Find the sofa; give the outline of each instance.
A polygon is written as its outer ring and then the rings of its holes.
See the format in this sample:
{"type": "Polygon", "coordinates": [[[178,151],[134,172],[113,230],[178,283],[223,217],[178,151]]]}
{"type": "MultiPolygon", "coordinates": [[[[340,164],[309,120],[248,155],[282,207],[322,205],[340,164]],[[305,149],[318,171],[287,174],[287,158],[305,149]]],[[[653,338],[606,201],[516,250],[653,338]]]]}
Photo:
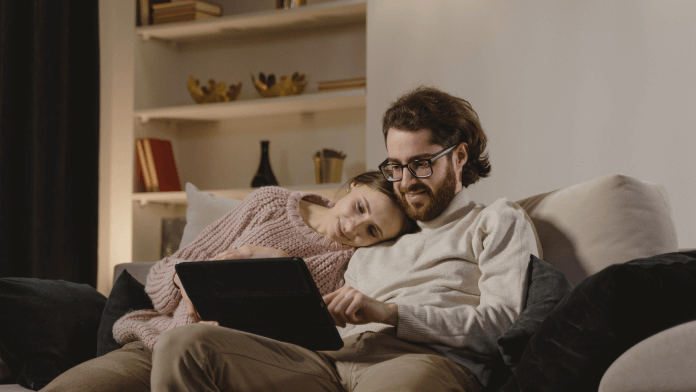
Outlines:
{"type": "MultiPolygon", "coordinates": [[[[629,286],[640,292],[649,292],[651,297],[638,305],[669,308],[661,305],[675,296],[681,298],[684,292],[680,286],[688,286],[696,276],[690,268],[696,267],[696,252],[680,252],[668,194],[662,186],[622,175],[613,174],[519,200],[535,227],[543,252],[539,261],[558,273],[572,291],[551,299],[542,298],[536,304],[545,306],[544,314],[526,314],[525,335],[512,363],[501,363],[501,376],[488,389],[502,391],[531,390],[597,390],[601,392],[636,391],[696,391],[696,318],[690,311],[674,310],[678,317],[652,327],[648,332],[632,327],[651,317],[643,308],[630,306],[631,298],[620,297],[622,288],[640,278],[641,286],[629,286]],[[595,320],[587,329],[568,335],[568,328],[573,328],[596,313],[612,319],[603,323],[595,320]],[[555,338],[554,334],[561,335],[555,345],[562,349],[546,356],[537,349],[555,338]],[[631,335],[630,347],[617,346],[615,341],[602,341],[604,335],[621,336],[631,335]],[[568,382],[568,387],[555,387],[563,377],[596,378],[587,384],[568,382]],[[671,283],[669,277],[645,284],[646,278],[676,274],[687,279],[678,284],[671,283]],[[577,347],[576,358],[568,359],[563,339],[570,339],[567,347],[577,347]],[[534,385],[536,377],[548,377],[548,385],[534,385]],[[539,369],[555,369],[539,376],[526,376],[539,369]],[[601,368],[594,369],[598,356],[607,361],[601,368]],[[588,303],[588,289],[593,289],[594,303],[588,303]],[[556,371],[563,363],[574,364],[556,371]],[[619,310],[603,304],[621,305],[619,310]],[[674,270],[673,265],[686,268],[674,270]],[[634,330],[644,331],[638,336],[634,330]],[[603,291],[594,290],[601,285],[603,291]]],[[[185,187],[189,204],[181,246],[185,246],[204,228],[241,202],[200,191],[190,183],[185,187]]],[[[142,286],[153,263],[117,264],[114,271],[114,288],[108,297],[100,323],[104,324],[110,303],[115,303],[124,287],[141,291],[138,295],[142,302],[142,286]]],[[[544,280],[533,281],[530,274],[527,313],[535,305],[531,291],[535,282],[538,288],[547,284],[544,280]]],[[[0,392],[28,390],[16,384],[0,385],[0,392]]],[[[113,320],[128,309],[115,309],[109,316],[113,320]]],[[[502,357],[509,357],[501,345],[502,357]]],[[[5,338],[0,332],[0,347],[5,338]]],[[[691,309],[691,301],[684,304],[691,309]]]]}

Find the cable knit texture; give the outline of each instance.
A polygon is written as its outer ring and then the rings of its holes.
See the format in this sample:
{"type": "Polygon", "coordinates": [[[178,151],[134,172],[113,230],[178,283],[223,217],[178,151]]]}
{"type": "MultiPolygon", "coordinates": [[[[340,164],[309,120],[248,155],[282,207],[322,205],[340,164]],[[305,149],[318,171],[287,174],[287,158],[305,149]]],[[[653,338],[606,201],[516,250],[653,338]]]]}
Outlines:
{"type": "Polygon", "coordinates": [[[208,227],[189,245],[167,258],[162,259],[152,267],[147,278],[145,289],[152,301],[154,309],[133,311],[123,316],[114,324],[113,333],[115,340],[121,345],[140,339],[153,349],[159,335],[167,330],[194,322],[189,316],[179,290],[174,284],[175,265],[181,262],[209,260],[226,249],[237,248],[248,244],[283,250],[291,256],[304,258],[322,296],[344,286],[343,274],[348,261],[354,252],[354,248],[332,241],[311,229],[303,220],[300,213],[300,199],[332,208],[333,203],[330,199],[311,193],[293,192],[277,187],[263,187],[253,192],[236,208],[208,227]]]}

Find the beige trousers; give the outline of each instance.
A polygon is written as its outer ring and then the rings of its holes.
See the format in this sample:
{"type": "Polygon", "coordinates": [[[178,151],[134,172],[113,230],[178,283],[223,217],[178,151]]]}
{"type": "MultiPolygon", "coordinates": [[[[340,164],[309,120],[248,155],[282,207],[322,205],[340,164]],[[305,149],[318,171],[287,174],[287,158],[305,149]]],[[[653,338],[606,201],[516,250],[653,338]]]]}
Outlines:
{"type": "Polygon", "coordinates": [[[132,342],[120,349],[72,368],[54,380],[42,391],[59,392],[78,391],[82,392],[217,391],[291,392],[336,391],[364,392],[369,391],[446,391],[479,392],[482,388],[473,375],[466,369],[424,347],[400,340],[384,334],[367,332],[344,339],[345,346],[339,351],[313,352],[297,346],[229,329],[201,324],[194,324],[173,329],[160,336],[153,353],[141,342],[132,342]]]}
{"type": "Polygon", "coordinates": [[[481,390],[480,384],[468,370],[427,348],[397,339],[387,335],[369,332],[344,338],[345,345],[341,350],[315,352],[293,345],[234,330],[202,324],[195,324],[173,329],[160,336],[153,352],[152,391],[273,391],[284,392],[345,391],[356,392],[379,391],[456,391],[477,392],[481,390]]]}
{"type": "Polygon", "coordinates": [[[61,392],[150,392],[150,379],[152,364],[152,351],[143,343],[138,341],[129,343],[120,349],[78,365],[60,375],[40,391],[61,392]]]}

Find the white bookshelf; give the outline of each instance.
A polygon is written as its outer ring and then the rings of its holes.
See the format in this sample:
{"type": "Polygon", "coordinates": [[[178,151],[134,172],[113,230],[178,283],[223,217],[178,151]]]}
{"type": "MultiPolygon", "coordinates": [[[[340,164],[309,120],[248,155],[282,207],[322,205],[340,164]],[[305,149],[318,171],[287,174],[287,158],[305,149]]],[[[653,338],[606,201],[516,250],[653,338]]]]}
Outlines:
{"type": "MultiPolygon", "coordinates": [[[[251,11],[198,21],[133,27],[133,61],[135,72],[132,81],[134,109],[129,112],[133,125],[132,132],[121,132],[124,139],[154,137],[172,140],[182,187],[188,182],[217,196],[243,199],[255,189],[247,187],[258,163],[258,140],[267,139],[271,141],[272,166],[281,185],[291,190],[315,192],[335,200],[342,184],[315,184],[311,157],[319,148],[333,148],[345,151],[349,157],[343,165],[347,175],[354,174],[364,160],[364,120],[366,105],[366,88],[324,92],[317,91],[316,81],[365,76],[366,0],[341,0],[324,2],[287,10],[268,9],[253,12],[266,6],[253,0],[237,0],[247,2],[238,8],[251,11]],[[296,96],[260,98],[247,76],[260,71],[285,75],[288,68],[307,74],[309,83],[304,93],[296,96]],[[236,101],[195,105],[186,92],[184,81],[190,76],[230,82],[244,81],[243,91],[236,101]]],[[[131,253],[133,261],[157,260],[161,219],[181,216],[186,211],[187,201],[185,192],[134,192],[124,180],[117,193],[128,192],[133,226],[111,225],[111,233],[131,233],[132,242],[120,239],[111,246],[131,253]]],[[[130,148],[124,140],[124,147],[115,154],[117,165],[121,165],[130,148]]]]}

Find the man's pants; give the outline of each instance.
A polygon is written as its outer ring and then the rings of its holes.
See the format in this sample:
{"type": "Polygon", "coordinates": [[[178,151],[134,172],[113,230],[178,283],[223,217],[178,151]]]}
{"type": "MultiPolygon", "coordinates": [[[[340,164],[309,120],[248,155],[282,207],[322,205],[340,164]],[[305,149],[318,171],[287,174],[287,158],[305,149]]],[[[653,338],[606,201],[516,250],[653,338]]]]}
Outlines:
{"type": "MultiPolygon", "coordinates": [[[[234,330],[202,324],[193,324],[170,330],[160,336],[153,352],[151,364],[143,363],[140,356],[133,366],[122,361],[120,371],[113,363],[109,363],[111,373],[117,371],[127,378],[141,379],[151,372],[151,391],[299,391],[303,392],[324,391],[452,391],[479,392],[482,388],[471,372],[429,349],[382,334],[369,332],[347,337],[341,350],[315,352],[293,345],[234,330]]],[[[78,387],[91,367],[103,372],[108,370],[94,364],[100,358],[85,363],[62,375],[59,379],[73,372],[81,378],[66,377],[61,384],[65,386],[73,383],[74,390],[106,391],[119,390],[115,385],[95,389],[78,387]]],[[[105,361],[114,361],[121,351],[134,350],[136,344],[132,343],[101,358],[105,361]]],[[[129,391],[150,391],[150,385],[138,384],[144,388],[135,390],[131,381],[129,391]]],[[[107,382],[119,384],[110,373],[107,382]]],[[[58,385],[52,391],[71,391],[58,385]]],[[[96,373],[87,378],[100,378],[96,373]]],[[[96,380],[89,385],[98,385],[96,380]]]]}

